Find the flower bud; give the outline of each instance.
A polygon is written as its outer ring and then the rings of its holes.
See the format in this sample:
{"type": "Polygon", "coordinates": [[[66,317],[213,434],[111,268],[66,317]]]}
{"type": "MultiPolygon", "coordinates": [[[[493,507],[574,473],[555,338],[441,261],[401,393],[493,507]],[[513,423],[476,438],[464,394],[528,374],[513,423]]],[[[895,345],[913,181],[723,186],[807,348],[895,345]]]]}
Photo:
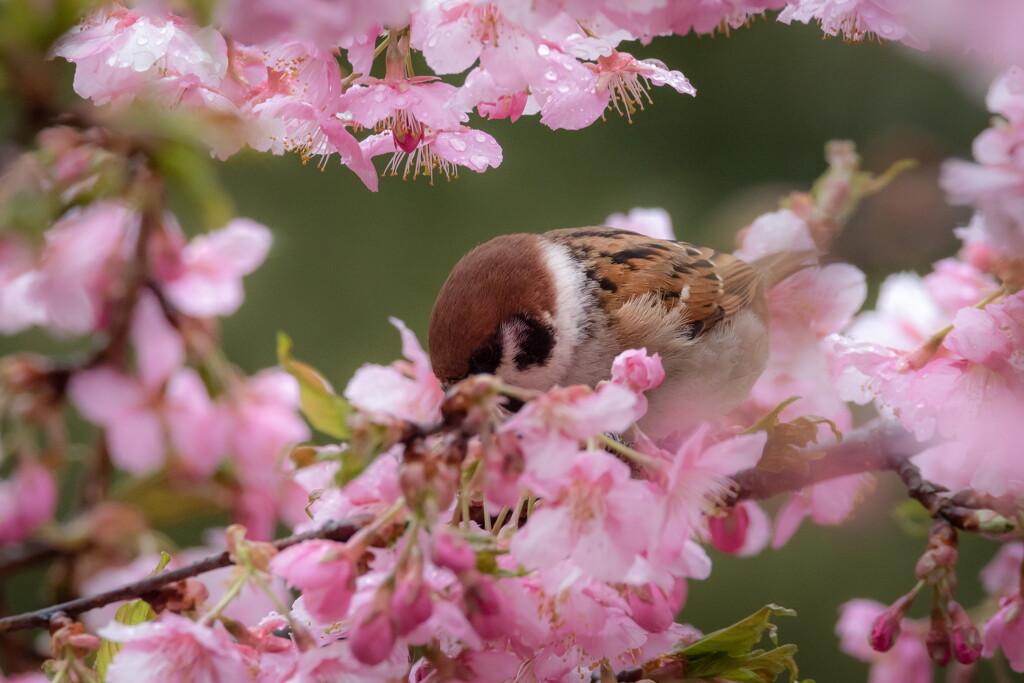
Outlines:
{"type": "Polygon", "coordinates": [[[952,644],[954,657],[962,664],[971,664],[979,658],[981,652],[982,644],[979,632],[961,605],[954,601],[950,601],[950,615],[952,619],[952,644]]]}
{"type": "Polygon", "coordinates": [[[436,565],[450,569],[458,574],[476,567],[476,554],[466,541],[455,534],[445,531],[437,531],[433,537],[433,548],[432,559],[436,565]]]}
{"type": "Polygon", "coordinates": [[[872,648],[879,652],[886,652],[892,648],[901,632],[901,616],[894,614],[891,609],[882,613],[875,621],[869,636],[869,640],[872,648]]]}
{"type": "Polygon", "coordinates": [[[432,615],[433,605],[429,589],[418,574],[398,582],[391,599],[390,605],[398,635],[403,636],[417,627],[428,619],[432,615]]]}
{"type": "Polygon", "coordinates": [[[372,605],[358,616],[348,635],[348,640],[353,656],[362,663],[371,666],[378,664],[386,659],[394,647],[396,639],[395,627],[390,614],[372,605]]]}
{"type": "Polygon", "coordinates": [[[746,540],[747,531],[750,524],[750,518],[746,509],[742,506],[736,506],[724,511],[723,515],[710,517],[708,521],[711,543],[721,552],[728,554],[735,554],[742,550],[746,540]]]}
{"type": "Polygon", "coordinates": [[[472,582],[465,586],[466,615],[474,629],[482,638],[487,639],[496,638],[506,633],[510,626],[508,622],[509,611],[506,598],[497,588],[493,579],[481,575],[472,582]]]}
{"type": "Polygon", "coordinates": [[[926,637],[926,647],[930,658],[940,666],[947,666],[952,654],[949,629],[949,616],[943,609],[938,598],[932,605],[930,627],[926,637]]]}

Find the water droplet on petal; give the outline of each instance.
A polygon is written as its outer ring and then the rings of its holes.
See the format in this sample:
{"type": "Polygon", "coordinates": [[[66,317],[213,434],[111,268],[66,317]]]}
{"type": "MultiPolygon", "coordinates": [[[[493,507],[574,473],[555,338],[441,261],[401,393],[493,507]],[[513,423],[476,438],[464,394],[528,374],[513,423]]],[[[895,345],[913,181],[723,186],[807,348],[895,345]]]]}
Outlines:
{"type": "Polygon", "coordinates": [[[132,54],[132,63],[131,68],[137,72],[143,72],[149,69],[154,63],[156,59],[156,56],[148,51],[142,50],[132,54]]]}
{"type": "Polygon", "coordinates": [[[427,48],[433,48],[437,46],[439,42],[439,36],[435,33],[428,39],[427,44],[427,48]]]}
{"type": "Polygon", "coordinates": [[[384,101],[385,97],[384,93],[382,91],[378,90],[379,91],[375,92],[373,97],[374,101],[375,101],[379,103],[384,101]]]}
{"type": "Polygon", "coordinates": [[[547,45],[542,44],[537,46],[537,54],[543,57],[545,57],[549,55],[551,51],[547,45]]]}
{"type": "Polygon", "coordinates": [[[482,171],[487,167],[489,160],[488,158],[482,155],[472,155],[469,160],[470,166],[476,170],[482,171]]]}
{"type": "Polygon", "coordinates": [[[467,149],[466,143],[462,139],[454,138],[449,141],[450,146],[457,151],[461,152],[467,149]]]}
{"type": "Polygon", "coordinates": [[[136,43],[141,46],[142,45],[146,45],[149,41],[148,37],[144,36],[140,36],[136,38],[136,43]]]}
{"type": "Polygon", "coordinates": [[[562,83],[557,86],[556,90],[561,93],[564,94],[568,93],[570,90],[569,84],[562,83]]]}
{"type": "Polygon", "coordinates": [[[488,138],[485,134],[481,132],[477,132],[474,136],[477,142],[481,142],[481,143],[485,142],[489,139],[488,138]]]}
{"type": "Polygon", "coordinates": [[[544,73],[544,78],[549,81],[556,81],[558,78],[557,74],[551,70],[549,70],[544,73]]]}

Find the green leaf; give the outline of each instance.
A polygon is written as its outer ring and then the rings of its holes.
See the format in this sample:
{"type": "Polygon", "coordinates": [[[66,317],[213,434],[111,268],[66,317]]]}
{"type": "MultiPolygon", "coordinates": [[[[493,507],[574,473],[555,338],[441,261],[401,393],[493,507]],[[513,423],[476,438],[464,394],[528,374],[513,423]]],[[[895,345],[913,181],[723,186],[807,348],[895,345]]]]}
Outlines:
{"type": "Polygon", "coordinates": [[[790,681],[797,681],[798,671],[794,656],[797,650],[796,645],[786,644],[767,651],[755,648],[766,632],[776,645],[776,627],[770,620],[777,616],[796,616],[793,610],[771,604],[764,607],[756,613],[730,626],[714,632],[686,646],[680,645],[666,653],[644,663],[631,673],[661,683],[673,683],[705,679],[743,683],[771,683],[781,672],[790,671],[790,681]]]}
{"type": "Polygon", "coordinates": [[[765,631],[769,631],[769,636],[775,643],[777,627],[771,621],[772,616],[796,616],[796,611],[773,604],[769,604],[750,616],[732,625],[709,634],[687,647],[682,652],[689,657],[697,655],[722,652],[735,656],[745,654],[760,641],[765,631]]]}
{"type": "Polygon", "coordinates": [[[346,421],[352,410],[350,404],[342,397],[336,394],[328,381],[312,367],[292,357],[292,340],[284,332],[278,332],[277,351],[279,364],[299,382],[302,412],[313,427],[324,434],[342,440],[348,439],[350,434],[346,421]]]}
{"type": "MultiPolygon", "coordinates": [[[[149,604],[140,598],[119,606],[114,618],[117,622],[128,625],[135,625],[156,619],[157,614],[149,604]]],[[[103,639],[96,657],[96,672],[101,682],[106,680],[105,675],[112,660],[122,647],[121,643],[103,639]]],[[[149,574],[152,576],[162,571],[172,559],[168,553],[161,551],[161,558],[156,568],[149,574]]]]}

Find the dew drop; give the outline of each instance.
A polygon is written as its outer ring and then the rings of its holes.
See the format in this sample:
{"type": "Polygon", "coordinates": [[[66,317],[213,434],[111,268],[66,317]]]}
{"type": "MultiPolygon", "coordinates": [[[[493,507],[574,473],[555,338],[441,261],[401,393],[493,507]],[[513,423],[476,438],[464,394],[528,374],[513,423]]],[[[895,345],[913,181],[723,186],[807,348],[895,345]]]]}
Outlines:
{"type": "Polygon", "coordinates": [[[144,36],[140,36],[136,39],[136,43],[141,46],[146,45],[149,41],[148,37],[144,36]]]}
{"type": "Polygon", "coordinates": [[[384,101],[385,97],[384,93],[382,91],[378,90],[374,95],[373,97],[374,101],[375,101],[379,103],[384,101]]]}
{"type": "Polygon", "coordinates": [[[558,78],[557,74],[551,70],[549,70],[544,73],[544,78],[549,81],[556,81],[558,78]]]}
{"type": "Polygon", "coordinates": [[[549,55],[551,51],[547,45],[542,44],[537,46],[537,54],[543,57],[545,57],[549,55]]]}
{"type": "Polygon", "coordinates": [[[147,70],[153,65],[156,60],[156,56],[148,51],[143,50],[137,52],[132,55],[132,63],[131,68],[137,72],[143,72],[147,70]]]}
{"type": "Polygon", "coordinates": [[[487,141],[488,140],[487,136],[483,133],[479,132],[477,132],[474,137],[475,137],[476,141],[482,143],[487,141]]]}
{"type": "Polygon", "coordinates": [[[439,42],[439,37],[437,34],[433,34],[427,41],[427,48],[433,48],[437,46],[439,42]]]}
{"type": "Polygon", "coordinates": [[[557,86],[556,90],[561,93],[564,94],[568,93],[570,90],[569,84],[562,83],[557,86]]]}
{"type": "Polygon", "coordinates": [[[458,138],[454,138],[449,141],[450,146],[457,151],[461,152],[466,150],[467,146],[465,142],[458,138]]]}
{"type": "Polygon", "coordinates": [[[472,155],[469,160],[471,166],[475,169],[482,171],[487,167],[489,159],[482,155],[472,155]]]}

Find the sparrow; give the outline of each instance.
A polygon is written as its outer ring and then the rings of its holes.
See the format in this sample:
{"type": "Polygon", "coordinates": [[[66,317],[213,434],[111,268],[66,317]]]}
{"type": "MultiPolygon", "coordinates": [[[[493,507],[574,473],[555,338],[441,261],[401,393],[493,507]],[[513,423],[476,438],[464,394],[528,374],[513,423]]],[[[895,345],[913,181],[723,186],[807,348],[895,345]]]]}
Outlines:
{"type": "Polygon", "coordinates": [[[638,427],[655,439],[691,427],[700,421],[728,413],[745,399],[766,364],[769,351],[766,290],[800,268],[808,254],[782,253],[749,263],[729,254],[683,242],[653,238],[627,230],[604,227],[586,227],[535,234],[505,234],[476,247],[457,262],[440,291],[431,314],[428,341],[433,372],[446,388],[472,374],[489,373],[514,386],[545,391],[557,385],[593,385],[610,378],[613,358],[626,349],[642,348],[661,357],[666,377],[662,385],[647,392],[649,407],[638,427]]]}

